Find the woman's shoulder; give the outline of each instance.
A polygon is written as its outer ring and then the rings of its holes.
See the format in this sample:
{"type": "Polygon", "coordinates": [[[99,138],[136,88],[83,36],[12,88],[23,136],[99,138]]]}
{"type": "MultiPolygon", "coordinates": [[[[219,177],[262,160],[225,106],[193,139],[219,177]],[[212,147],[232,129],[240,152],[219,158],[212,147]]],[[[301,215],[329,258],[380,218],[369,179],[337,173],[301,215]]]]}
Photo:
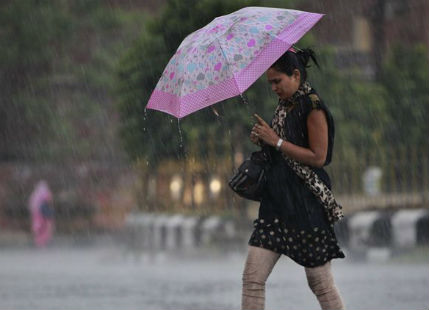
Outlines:
{"type": "Polygon", "coordinates": [[[315,109],[319,110],[323,110],[324,108],[323,104],[319,97],[317,93],[308,93],[310,94],[305,94],[299,98],[298,104],[296,106],[295,112],[296,116],[301,118],[306,119],[308,115],[311,111],[315,109]]]}
{"type": "Polygon", "coordinates": [[[319,110],[321,109],[325,109],[325,107],[322,101],[317,93],[313,89],[312,91],[304,96],[303,104],[303,108],[306,110],[310,111],[315,109],[319,110]]]}
{"type": "Polygon", "coordinates": [[[329,109],[322,99],[320,97],[318,93],[313,89],[311,89],[311,91],[303,96],[301,101],[300,108],[300,114],[301,112],[303,118],[306,119],[312,110],[320,110],[324,111],[328,121],[333,129],[333,118],[331,113],[329,109]]]}

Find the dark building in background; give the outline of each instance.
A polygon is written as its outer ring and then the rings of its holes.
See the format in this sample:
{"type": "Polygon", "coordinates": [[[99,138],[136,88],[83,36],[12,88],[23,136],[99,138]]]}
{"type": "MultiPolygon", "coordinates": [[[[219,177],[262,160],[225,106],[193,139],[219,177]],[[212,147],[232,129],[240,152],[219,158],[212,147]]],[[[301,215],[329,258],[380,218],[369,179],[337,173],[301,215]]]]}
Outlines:
{"type": "Polygon", "coordinates": [[[339,65],[345,66],[356,65],[364,69],[369,76],[375,76],[379,75],[382,58],[389,49],[396,44],[414,45],[421,42],[429,49],[429,0],[423,0],[340,0],[305,1],[299,5],[299,9],[327,14],[314,29],[313,32],[321,44],[329,44],[337,47],[339,65]]]}
{"type": "Polygon", "coordinates": [[[107,0],[108,5],[112,7],[119,7],[125,9],[139,9],[153,12],[158,10],[165,2],[165,0],[107,0]]]}

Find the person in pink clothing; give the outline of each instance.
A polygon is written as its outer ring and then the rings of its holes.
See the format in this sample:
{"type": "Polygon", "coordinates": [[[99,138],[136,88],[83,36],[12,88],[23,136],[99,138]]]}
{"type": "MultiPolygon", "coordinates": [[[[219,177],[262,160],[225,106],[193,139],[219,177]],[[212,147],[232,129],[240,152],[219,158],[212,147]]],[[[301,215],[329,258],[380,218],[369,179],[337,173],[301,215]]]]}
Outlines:
{"type": "Polygon", "coordinates": [[[52,240],[54,228],[53,196],[46,181],[40,180],[36,185],[30,197],[29,202],[29,209],[31,217],[32,231],[34,242],[37,247],[43,247],[47,245],[52,240]]]}

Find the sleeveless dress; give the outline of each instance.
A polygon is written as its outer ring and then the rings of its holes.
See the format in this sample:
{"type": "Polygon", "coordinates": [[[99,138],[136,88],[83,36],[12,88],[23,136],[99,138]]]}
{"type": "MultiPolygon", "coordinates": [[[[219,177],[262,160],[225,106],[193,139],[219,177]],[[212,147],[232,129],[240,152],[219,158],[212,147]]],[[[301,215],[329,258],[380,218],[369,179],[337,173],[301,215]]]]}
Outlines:
{"type": "MultiPolygon", "coordinates": [[[[306,185],[304,181],[288,165],[280,152],[273,147],[268,147],[271,158],[271,166],[267,173],[267,180],[261,200],[258,219],[254,221],[254,230],[249,241],[249,245],[264,248],[287,256],[304,267],[312,267],[321,266],[332,259],[345,257],[338,244],[333,227],[329,221],[322,204],[306,185]]],[[[334,124],[332,116],[325,104],[320,99],[312,88],[310,93],[294,96],[293,109],[286,114],[283,127],[285,138],[291,143],[308,148],[307,118],[312,109],[324,110],[328,124],[328,151],[325,165],[330,163],[332,155],[334,135],[334,124]]],[[[312,167],[312,169],[327,186],[331,190],[330,178],[324,169],[312,167]]]]}

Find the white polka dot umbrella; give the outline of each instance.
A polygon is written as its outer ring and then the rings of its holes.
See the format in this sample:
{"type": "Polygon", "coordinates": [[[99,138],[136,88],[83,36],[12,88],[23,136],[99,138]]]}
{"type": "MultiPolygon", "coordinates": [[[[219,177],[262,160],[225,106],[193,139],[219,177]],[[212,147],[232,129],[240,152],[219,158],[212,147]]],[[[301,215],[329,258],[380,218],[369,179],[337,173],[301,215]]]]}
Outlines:
{"type": "Polygon", "coordinates": [[[246,7],[230,14],[215,18],[211,23],[187,36],[181,44],[167,65],[147,104],[147,108],[162,111],[180,118],[210,105],[241,94],[251,85],[285,52],[316,24],[323,14],[312,13],[294,10],[260,7],[246,7]]]}

